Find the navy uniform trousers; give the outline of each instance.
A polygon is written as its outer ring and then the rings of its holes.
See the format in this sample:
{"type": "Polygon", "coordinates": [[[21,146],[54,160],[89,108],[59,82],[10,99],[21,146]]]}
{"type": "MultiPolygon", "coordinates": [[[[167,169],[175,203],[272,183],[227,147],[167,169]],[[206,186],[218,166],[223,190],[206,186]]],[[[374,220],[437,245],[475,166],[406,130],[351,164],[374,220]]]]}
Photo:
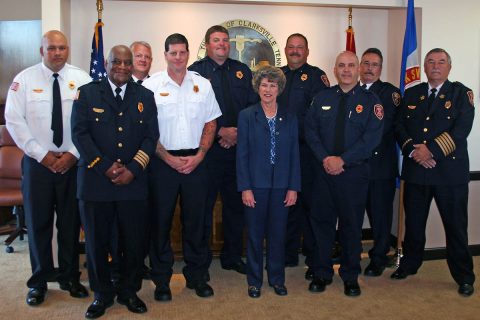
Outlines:
{"type": "Polygon", "coordinates": [[[149,180],[152,209],[150,221],[151,225],[151,244],[150,257],[152,264],[151,278],[157,286],[169,284],[173,272],[174,256],[171,246],[170,235],[173,217],[179,195],[180,200],[182,231],[182,243],[185,265],[183,272],[187,282],[193,283],[202,281],[208,267],[208,244],[205,240],[204,224],[205,220],[205,204],[207,193],[207,171],[205,162],[201,162],[195,170],[189,174],[182,174],[173,169],[162,160],[157,157],[152,157],[150,164],[149,180]]]}
{"type": "Polygon", "coordinates": [[[285,253],[285,238],[287,226],[288,212],[288,208],[283,203],[287,190],[285,189],[255,189],[254,187],[253,192],[256,203],[255,208],[245,207],[245,215],[248,233],[247,250],[247,282],[249,286],[262,287],[263,279],[263,257],[264,239],[266,239],[266,266],[269,286],[284,285],[285,281],[284,259],[285,253]]]}
{"type": "Polygon", "coordinates": [[[89,273],[90,289],[95,292],[95,298],[105,301],[112,301],[116,294],[124,299],[132,298],[141,288],[142,276],[141,272],[144,258],[144,251],[140,249],[145,247],[145,237],[143,237],[147,223],[148,208],[146,200],[104,201],[106,202],[79,200],[82,221],[85,226],[87,260],[89,273]],[[112,232],[118,232],[119,237],[123,239],[119,257],[120,277],[119,287],[115,289],[111,281],[111,268],[108,262],[112,232]]]}
{"type": "Polygon", "coordinates": [[[473,284],[475,279],[473,271],[473,263],[471,255],[468,248],[468,237],[467,233],[468,221],[468,184],[450,185],[437,185],[429,186],[405,182],[405,194],[404,198],[405,214],[405,225],[404,256],[401,260],[401,268],[410,273],[416,273],[422,264],[424,248],[426,242],[425,229],[432,199],[435,199],[443,224],[446,236],[447,262],[451,275],[458,284],[473,284]]]}
{"type": "Polygon", "coordinates": [[[363,220],[368,185],[369,173],[368,165],[365,163],[350,167],[346,167],[344,172],[337,176],[329,175],[325,172],[321,163],[317,163],[316,172],[317,181],[314,185],[314,194],[318,196],[313,199],[310,217],[311,225],[314,230],[316,249],[314,253],[314,270],[315,277],[327,279],[331,279],[334,274],[331,249],[335,241],[337,218],[339,226],[339,242],[342,248],[341,263],[339,274],[343,281],[355,281],[361,271],[360,263],[362,231],[361,225],[363,220]]]}
{"type": "Polygon", "coordinates": [[[22,162],[23,177],[22,188],[31,262],[32,270],[32,277],[26,282],[29,288],[47,288],[47,281],[55,277],[51,243],[53,234],[54,213],[57,217],[56,224],[57,231],[58,253],[59,267],[57,281],[62,282],[75,281],[79,279],[79,242],[80,219],[76,194],[76,182],[77,170],[75,165],[66,174],[53,173],[34,159],[25,155],[22,162]]]}
{"type": "MultiPolygon", "coordinates": [[[[209,182],[206,206],[205,222],[206,238],[211,236],[213,228],[213,217],[212,213],[214,209],[218,192],[220,192],[222,203],[222,223],[224,234],[224,241],[220,257],[221,263],[223,267],[228,267],[239,263],[241,260],[243,245],[243,233],[245,222],[241,197],[241,193],[237,191],[236,168],[236,147],[232,147],[228,149],[224,149],[215,141],[206,156],[206,162],[209,182]]],[[[212,253],[209,249],[208,262],[210,266],[212,259],[212,253]]],[[[209,242],[210,238],[205,240],[209,242]]]]}

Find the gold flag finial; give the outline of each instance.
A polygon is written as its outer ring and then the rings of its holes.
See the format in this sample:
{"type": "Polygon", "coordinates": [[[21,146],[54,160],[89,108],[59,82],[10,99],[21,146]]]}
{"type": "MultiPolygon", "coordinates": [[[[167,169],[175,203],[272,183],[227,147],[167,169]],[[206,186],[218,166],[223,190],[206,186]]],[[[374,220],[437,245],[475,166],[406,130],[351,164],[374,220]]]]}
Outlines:
{"type": "Polygon", "coordinates": [[[102,19],[103,5],[103,1],[101,0],[97,0],[96,3],[98,15],[98,19],[102,19]]]}
{"type": "Polygon", "coordinates": [[[349,17],[348,15],[349,23],[349,27],[353,26],[352,25],[352,7],[349,7],[349,17]]]}

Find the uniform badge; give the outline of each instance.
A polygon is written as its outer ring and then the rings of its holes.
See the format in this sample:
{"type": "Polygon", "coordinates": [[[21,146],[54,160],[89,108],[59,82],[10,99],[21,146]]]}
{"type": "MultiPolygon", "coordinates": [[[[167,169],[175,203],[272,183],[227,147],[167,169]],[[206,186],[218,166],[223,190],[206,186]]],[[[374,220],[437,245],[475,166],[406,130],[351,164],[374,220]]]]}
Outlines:
{"type": "Polygon", "coordinates": [[[68,85],[71,90],[73,90],[75,87],[75,82],[74,81],[70,81],[68,85]]]}
{"type": "Polygon", "coordinates": [[[445,106],[446,109],[450,109],[451,105],[451,101],[446,101],[445,106]]]}
{"type": "Polygon", "coordinates": [[[363,106],[361,105],[357,105],[355,109],[357,113],[361,113],[363,110],[363,106]]]}
{"type": "Polygon", "coordinates": [[[37,93],[41,93],[45,90],[41,89],[33,89],[33,92],[37,93]]]}
{"type": "Polygon", "coordinates": [[[104,109],[98,108],[93,107],[92,110],[96,113],[103,113],[104,111],[104,109]]]}
{"type": "Polygon", "coordinates": [[[441,99],[444,99],[446,97],[444,96],[446,95],[443,94],[439,95],[440,100],[441,99]]]}
{"type": "Polygon", "coordinates": [[[137,108],[140,113],[142,113],[144,109],[143,103],[142,102],[138,102],[137,108]]]}
{"type": "Polygon", "coordinates": [[[306,81],[308,79],[308,75],[305,73],[303,73],[300,78],[302,81],[306,81]]]}
{"type": "Polygon", "coordinates": [[[17,82],[12,82],[11,87],[10,85],[10,90],[17,91],[19,87],[19,83],[17,82]]]}
{"type": "Polygon", "coordinates": [[[378,104],[374,105],[374,112],[376,117],[380,120],[382,120],[384,116],[384,110],[382,105],[381,104],[378,104]]]}
{"type": "Polygon", "coordinates": [[[169,95],[169,93],[167,92],[160,92],[160,94],[159,92],[160,96],[164,97],[169,95]]]}
{"type": "Polygon", "coordinates": [[[331,106],[322,106],[322,108],[321,106],[322,110],[330,110],[331,108],[331,106]]]}
{"type": "Polygon", "coordinates": [[[198,85],[194,85],[193,87],[193,91],[196,93],[200,92],[199,91],[199,89],[198,85]]]}
{"type": "Polygon", "coordinates": [[[397,92],[393,92],[392,95],[393,104],[398,107],[400,105],[401,97],[399,93],[397,92]]]}
{"type": "Polygon", "coordinates": [[[77,90],[76,96],[75,96],[74,100],[78,100],[80,95],[80,90],[77,90]]]}
{"type": "Polygon", "coordinates": [[[321,78],[322,82],[326,85],[324,86],[330,87],[330,83],[327,76],[326,75],[322,75],[321,78]]]}
{"type": "Polygon", "coordinates": [[[236,76],[238,79],[242,79],[243,78],[243,74],[242,71],[238,71],[236,72],[236,76]]]}
{"type": "Polygon", "coordinates": [[[474,106],[474,96],[473,91],[468,91],[467,94],[469,98],[469,101],[472,106],[474,106]]]}
{"type": "Polygon", "coordinates": [[[421,97],[420,95],[420,100],[424,100],[425,98],[425,96],[423,94],[421,97]]]}

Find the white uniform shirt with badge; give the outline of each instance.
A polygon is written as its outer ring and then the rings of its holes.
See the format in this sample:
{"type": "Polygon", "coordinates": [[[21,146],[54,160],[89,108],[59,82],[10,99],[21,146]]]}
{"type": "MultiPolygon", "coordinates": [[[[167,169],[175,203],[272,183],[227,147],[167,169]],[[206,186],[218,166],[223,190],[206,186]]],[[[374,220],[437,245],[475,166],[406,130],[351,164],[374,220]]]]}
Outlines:
{"type": "Polygon", "coordinates": [[[188,70],[180,86],[173,80],[168,75],[167,71],[162,71],[153,75],[142,83],[144,86],[154,92],[158,113],[158,120],[160,135],[159,141],[166,150],[194,149],[199,147],[201,137],[205,123],[209,122],[221,116],[221,112],[215,97],[214,92],[209,81],[196,73],[188,70]]]}
{"type": "Polygon", "coordinates": [[[49,151],[60,152],[69,152],[79,159],[79,154],[71,139],[71,125],[70,121],[73,103],[79,87],[91,81],[90,76],[84,71],[67,63],[58,73],[58,78],[62,101],[63,133],[63,144],[58,148],[53,142],[53,131],[51,130],[53,99],[52,89],[54,80],[53,71],[46,67],[42,62],[20,72],[14,79],[8,92],[5,112],[6,124],[10,134],[18,146],[24,153],[40,162],[49,151]]]}

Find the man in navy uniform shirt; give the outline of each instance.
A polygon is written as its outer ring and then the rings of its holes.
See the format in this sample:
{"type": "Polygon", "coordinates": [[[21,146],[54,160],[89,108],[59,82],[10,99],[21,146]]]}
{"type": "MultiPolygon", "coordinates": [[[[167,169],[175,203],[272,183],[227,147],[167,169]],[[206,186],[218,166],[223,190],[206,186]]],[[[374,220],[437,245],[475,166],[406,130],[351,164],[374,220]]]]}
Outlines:
{"type": "MultiPolygon", "coordinates": [[[[207,56],[191,65],[189,70],[198,72],[202,76],[210,81],[222,114],[217,120],[217,127],[216,138],[205,159],[209,176],[208,196],[206,206],[205,241],[209,241],[212,231],[212,216],[218,192],[220,192],[222,203],[222,222],[224,241],[220,257],[222,269],[234,270],[242,274],[246,274],[246,267],[241,258],[243,245],[244,217],[241,195],[236,188],[236,154],[237,132],[237,120],[239,111],[258,101],[258,97],[253,90],[252,83],[252,74],[248,66],[241,62],[229,58],[230,48],[230,42],[228,30],[222,26],[216,25],[208,29],[205,36],[205,42],[207,56]]],[[[209,256],[209,266],[211,262],[211,250],[209,256]]]]}
{"type": "Polygon", "coordinates": [[[141,272],[143,266],[145,238],[141,236],[147,227],[147,179],[146,168],[155,149],[157,140],[159,136],[156,109],[153,93],[131,80],[133,54],[128,47],[121,45],[112,48],[105,63],[108,78],[101,81],[94,81],[80,88],[73,106],[72,123],[72,139],[80,154],[77,195],[80,201],[80,211],[86,237],[86,247],[90,286],[95,293],[95,298],[85,314],[86,318],[92,319],[102,316],[107,308],[113,304],[113,299],[118,295],[117,302],[127,306],[128,310],[135,313],[143,313],[147,311],[146,305],[135,293],[140,290],[142,281],[141,272]],[[114,229],[118,229],[120,248],[120,284],[116,288],[112,285],[108,257],[111,234],[114,229]]]}
{"type": "Polygon", "coordinates": [[[307,59],[309,54],[308,41],[306,37],[299,33],[293,33],[287,39],[285,50],[285,55],[287,59],[287,65],[281,68],[285,75],[287,80],[285,89],[277,100],[280,106],[296,114],[299,124],[299,137],[302,190],[299,194],[297,204],[290,208],[287,227],[285,258],[286,266],[298,266],[298,251],[300,247],[306,257],[305,262],[308,267],[305,276],[308,280],[312,280],[311,253],[313,251],[314,241],[308,217],[311,205],[311,196],[313,180],[313,167],[314,157],[305,140],[304,127],[304,121],[308,108],[316,94],[330,86],[328,79],[324,71],[307,63],[307,59]],[[300,244],[303,234],[303,245],[300,244]]]}
{"type": "Polygon", "coordinates": [[[359,296],[361,292],[357,279],[361,271],[360,262],[362,230],[362,223],[365,207],[369,175],[367,160],[380,142],[382,137],[384,112],[379,100],[375,94],[360,87],[358,83],[359,61],[353,52],[342,52],[337,57],[334,70],[338,85],[322,91],[315,98],[305,120],[305,133],[306,139],[316,158],[315,167],[316,174],[314,184],[310,219],[316,243],[313,265],[314,278],[309,287],[311,292],[322,292],[331,283],[334,272],[331,254],[331,249],[334,243],[337,220],[339,227],[339,240],[342,250],[339,274],[344,282],[344,293],[348,296],[359,296]]]}
{"type": "Polygon", "coordinates": [[[368,162],[370,167],[370,179],[369,183],[366,208],[373,235],[374,245],[369,252],[370,262],[364,271],[365,276],[380,276],[388,263],[387,253],[390,249],[390,239],[393,211],[393,203],[396,187],[396,178],[398,174],[398,164],[395,138],[394,133],[394,121],[397,108],[400,104],[401,98],[399,89],[389,83],[380,80],[382,69],[383,57],[381,51],[376,48],[369,48],[363,53],[360,64],[360,83],[362,87],[377,94],[381,101],[384,108],[384,128],[381,142],[375,149],[368,162]]]}
{"type": "Polygon", "coordinates": [[[402,178],[405,182],[404,204],[405,208],[405,226],[404,255],[400,262],[400,266],[390,277],[394,279],[404,279],[410,275],[416,274],[421,265],[426,238],[425,229],[432,199],[435,199],[444,226],[446,238],[447,262],[452,276],[459,286],[458,293],[464,296],[473,295],[473,284],[475,280],[472,257],[468,247],[468,208],[469,159],[467,147],[467,139],[472,127],[474,115],[473,92],[459,82],[449,82],[448,77],[451,67],[451,57],[444,49],[436,48],[428,52],[424,61],[424,69],[428,81],[408,89],[405,93],[395,130],[397,139],[403,154],[402,178]]]}

